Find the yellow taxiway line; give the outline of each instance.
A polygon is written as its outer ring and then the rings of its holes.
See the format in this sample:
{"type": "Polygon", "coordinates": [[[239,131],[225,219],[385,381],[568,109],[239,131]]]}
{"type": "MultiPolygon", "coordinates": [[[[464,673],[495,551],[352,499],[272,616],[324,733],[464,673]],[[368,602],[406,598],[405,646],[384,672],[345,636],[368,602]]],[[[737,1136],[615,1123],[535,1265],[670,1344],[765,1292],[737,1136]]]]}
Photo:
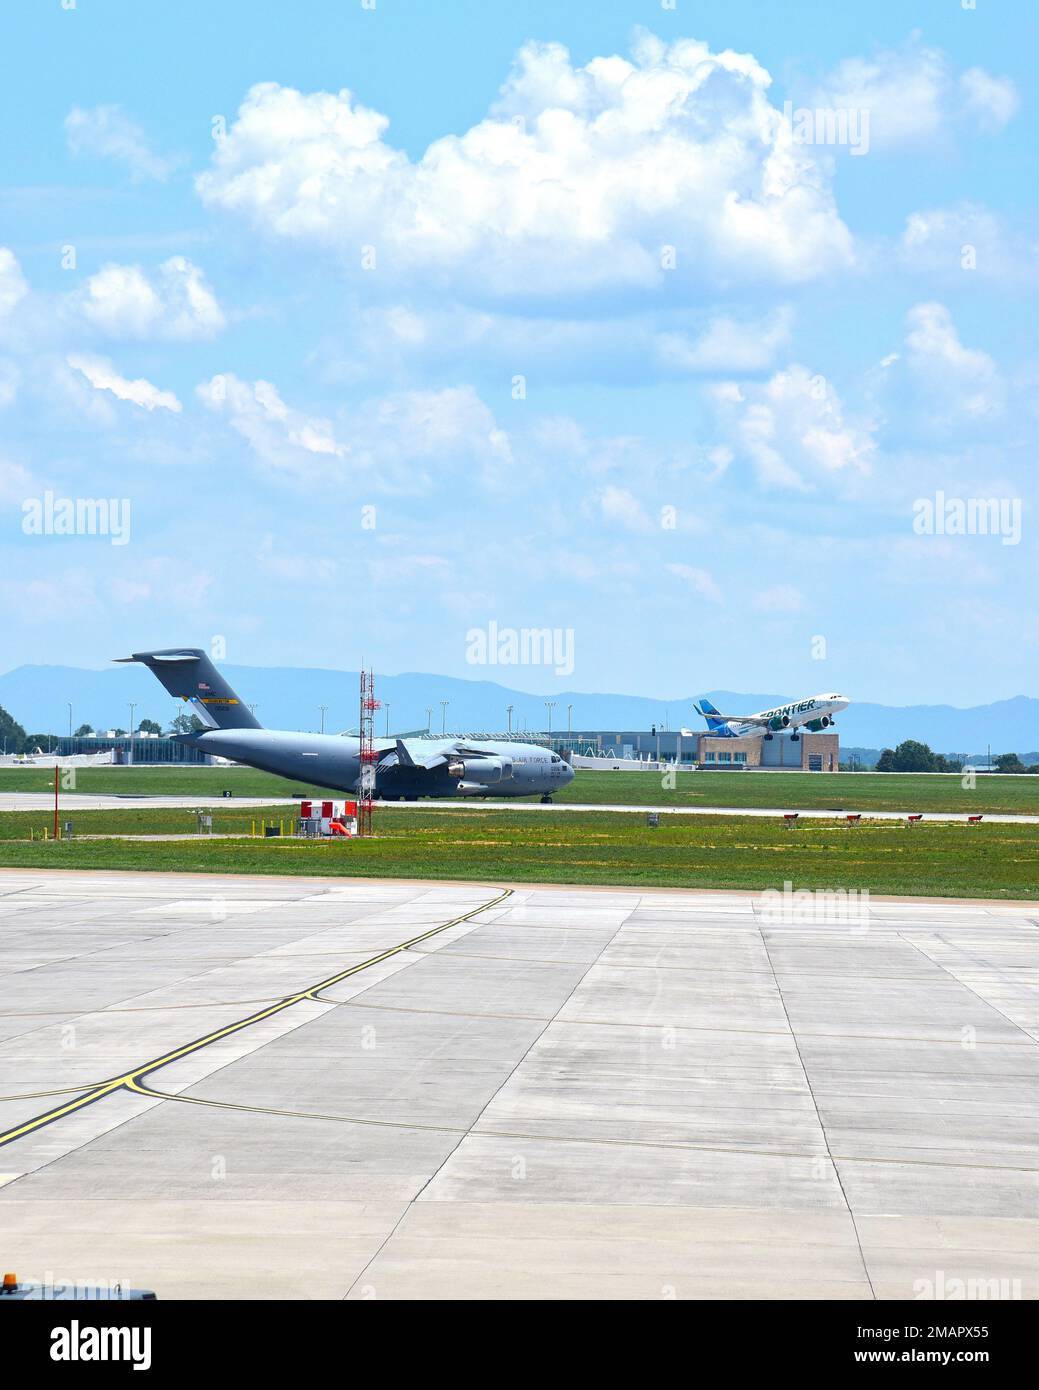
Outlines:
{"type": "Polygon", "coordinates": [[[148,1074],[305,1001],[319,1002],[318,993],[362,971],[382,962],[495,906],[513,893],[512,888],[505,888],[496,898],[450,920],[389,948],[368,959],[353,965],[245,1018],[209,1033],[123,1074],[100,1083],[70,1101],[0,1134],[0,1148],[103,1099],[119,1090],[142,1093],[138,1084],[148,1074]]]}

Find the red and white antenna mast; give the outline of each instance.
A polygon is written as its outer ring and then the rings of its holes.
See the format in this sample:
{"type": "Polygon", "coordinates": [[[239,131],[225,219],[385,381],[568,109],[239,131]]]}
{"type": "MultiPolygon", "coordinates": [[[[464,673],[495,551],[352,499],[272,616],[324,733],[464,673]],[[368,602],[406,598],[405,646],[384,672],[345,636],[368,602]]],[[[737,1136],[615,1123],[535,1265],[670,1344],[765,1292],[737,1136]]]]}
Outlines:
{"type": "Polygon", "coordinates": [[[360,717],[359,721],[360,737],[360,774],[358,788],[358,836],[369,838],[372,834],[372,816],[376,777],[377,754],[374,745],[374,729],[375,713],[380,707],[380,702],[375,698],[373,671],[360,670],[360,717]]]}

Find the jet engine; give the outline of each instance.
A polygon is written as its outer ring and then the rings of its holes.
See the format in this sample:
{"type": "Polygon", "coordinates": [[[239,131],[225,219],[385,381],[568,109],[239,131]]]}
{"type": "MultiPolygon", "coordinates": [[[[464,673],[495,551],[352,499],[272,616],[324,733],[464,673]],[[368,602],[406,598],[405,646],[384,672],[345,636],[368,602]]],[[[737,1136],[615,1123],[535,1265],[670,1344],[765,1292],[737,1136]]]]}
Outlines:
{"type": "Polygon", "coordinates": [[[772,730],[779,730],[787,727],[790,723],[789,716],[785,715],[780,716],[778,715],[772,717],[768,722],[767,727],[772,730]]]}
{"type": "Polygon", "coordinates": [[[447,771],[450,776],[470,784],[481,786],[493,785],[510,776],[512,772],[512,760],[491,756],[478,756],[461,759],[451,759],[447,764],[447,771]]]}

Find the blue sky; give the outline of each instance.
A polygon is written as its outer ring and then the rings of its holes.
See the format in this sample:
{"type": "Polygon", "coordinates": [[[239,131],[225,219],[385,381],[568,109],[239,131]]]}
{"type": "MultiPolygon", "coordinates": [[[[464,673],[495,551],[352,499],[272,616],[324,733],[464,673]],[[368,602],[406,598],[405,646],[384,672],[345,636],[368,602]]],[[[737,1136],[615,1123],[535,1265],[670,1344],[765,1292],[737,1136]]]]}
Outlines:
{"type": "Polygon", "coordinates": [[[31,661],[94,666],[134,648],[215,644],[235,663],[440,671],[542,692],[573,688],[671,697],[708,688],[842,691],[868,701],[971,703],[1037,691],[1035,489],[1036,116],[1031,77],[1038,28],[1033,4],[935,0],[836,7],[829,3],[489,3],[334,0],[298,6],[12,2],[6,8],[0,187],[0,568],[7,668],[31,661]],[[35,534],[26,516],[44,496],[129,501],[129,535],[35,534]],[[574,663],[477,666],[470,633],[489,626],[568,633],[574,663]],[[1000,533],[943,534],[919,518],[938,495],[955,508],[993,498],[1000,533]]]}

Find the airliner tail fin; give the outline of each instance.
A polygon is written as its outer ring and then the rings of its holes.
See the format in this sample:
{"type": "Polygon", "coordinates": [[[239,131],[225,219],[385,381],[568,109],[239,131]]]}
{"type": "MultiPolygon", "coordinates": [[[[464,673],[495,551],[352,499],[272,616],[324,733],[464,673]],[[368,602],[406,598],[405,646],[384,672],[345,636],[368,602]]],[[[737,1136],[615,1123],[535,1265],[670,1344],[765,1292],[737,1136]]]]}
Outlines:
{"type": "Polygon", "coordinates": [[[719,711],[709,700],[703,698],[694,705],[698,712],[705,720],[709,730],[714,731],[725,727],[725,721],[719,717],[719,711]]]}

